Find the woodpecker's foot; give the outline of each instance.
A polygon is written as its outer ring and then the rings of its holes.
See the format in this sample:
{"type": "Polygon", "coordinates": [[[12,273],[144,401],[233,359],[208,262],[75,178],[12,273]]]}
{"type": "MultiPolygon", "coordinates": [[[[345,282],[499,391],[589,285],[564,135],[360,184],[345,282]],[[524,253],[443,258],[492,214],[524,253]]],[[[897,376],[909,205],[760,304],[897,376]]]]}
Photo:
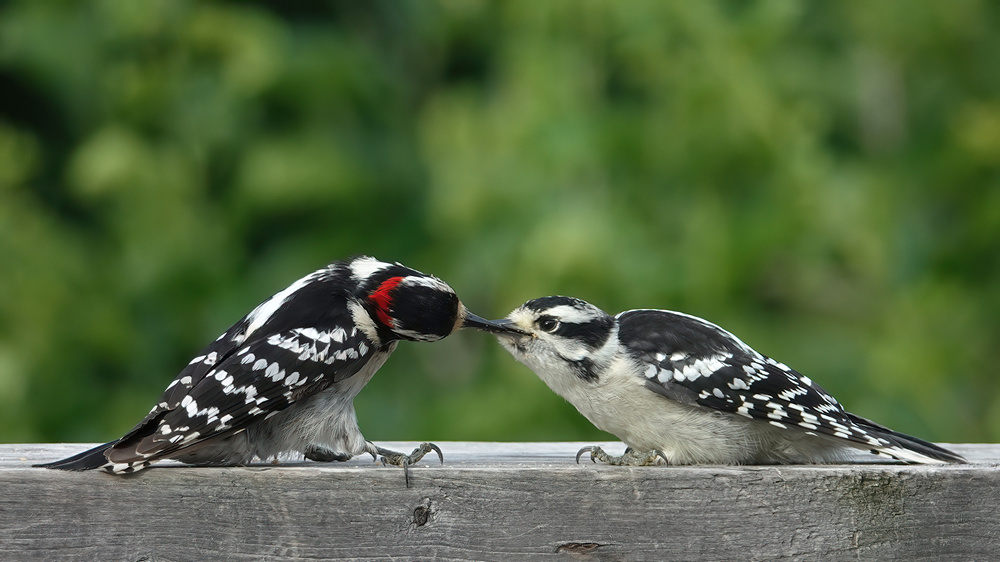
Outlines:
{"type": "Polygon", "coordinates": [[[376,452],[381,458],[382,465],[387,465],[391,464],[396,466],[405,467],[412,465],[418,462],[427,454],[433,451],[438,455],[441,464],[443,464],[443,454],[439,447],[432,443],[423,443],[413,451],[408,456],[398,452],[376,447],[376,452]]]}
{"type": "Polygon", "coordinates": [[[578,464],[583,453],[589,453],[592,462],[600,461],[615,466],[649,466],[658,464],[661,459],[665,463],[669,462],[663,451],[653,450],[645,452],[637,452],[628,447],[622,456],[615,456],[607,454],[600,446],[588,446],[579,450],[575,458],[578,464]]]}
{"type": "Polygon", "coordinates": [[[379,447],[368,441],[366,449],[366,452],[371,453],[376,460],[380,460],[383,466],[392,465],[399,466],[404,469],[404,476],[407,488],[410,486],[408,470],[409,466],[417,463],[427,454],[433,451],[437,454],[442,465],[443,463],[443,454],[440,448],[436,445],[432,443],[423,443],[408,455],[379,447]]]}
{"type": "Polygon", "coordinates": [[[321,462],[344,462],[353,458],[349,454],[333,450],[321,445],[309,445],[303,452],[306,459],[321,462]]]}

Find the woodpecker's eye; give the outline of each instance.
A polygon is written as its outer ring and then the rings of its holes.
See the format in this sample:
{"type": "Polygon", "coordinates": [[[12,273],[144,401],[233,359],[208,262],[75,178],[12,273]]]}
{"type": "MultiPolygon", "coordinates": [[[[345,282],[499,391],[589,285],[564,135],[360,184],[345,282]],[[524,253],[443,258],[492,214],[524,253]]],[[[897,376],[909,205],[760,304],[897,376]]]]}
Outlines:
{"type": "Polygon", "coordinates": [[[543,331],[548,332],[554,332],[559,326],[559,322],[553,318],[548,316],[542,316],[537,322],[538,327],[543,331]]]}

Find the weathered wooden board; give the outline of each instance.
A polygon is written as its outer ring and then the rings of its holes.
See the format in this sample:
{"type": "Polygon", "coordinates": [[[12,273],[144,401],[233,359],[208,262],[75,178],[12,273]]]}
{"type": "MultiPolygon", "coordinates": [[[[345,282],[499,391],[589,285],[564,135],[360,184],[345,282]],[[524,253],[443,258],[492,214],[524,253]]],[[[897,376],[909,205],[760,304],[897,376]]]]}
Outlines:
{"type": "MultiPolygon", "coordinates": [[[[128,477],[29,468],[30,464],[76,453],[89,445],[0,445],[0,560],[121,560],[125,561],[350,559],[355,560],[576,560],[774,560],[779,559],[1000,560],[1000,445],[952,445],[973,462],[967,465],[919,466],[865,462],[855,465],[719,467],[615,467],[574,462],[573,455],[584,443],[441,443],[446,465],[427,460],[411,470],[411,488],[405,488],[401,469],[374,465],[369,458],[330,464],[301,462],[234,468],[195,468],[166,463],[128,477]]],[[[414,443],[379,443],[400,450],[412,448],[414,443]]]]}

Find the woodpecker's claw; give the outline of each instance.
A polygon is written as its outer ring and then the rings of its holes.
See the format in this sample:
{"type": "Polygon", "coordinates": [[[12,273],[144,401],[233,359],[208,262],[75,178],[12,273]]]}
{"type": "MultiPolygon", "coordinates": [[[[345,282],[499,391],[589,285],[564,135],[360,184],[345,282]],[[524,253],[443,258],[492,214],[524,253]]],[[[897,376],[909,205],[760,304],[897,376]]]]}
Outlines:
{"type": "Polygon", "coordinates": [[[576,463],[579,464],[580,462],[580,457],[586,452],[590,453],[591,462],[595,462],[595,449],[603,452],[600,447],[592,446],[582,447],[577,453],[576,456],[576,463]]]}
{"type": "Polygon", "coordinates": [[[665,464],[669,462],[665,454],[661,451],[657,450],[653,450],[645,452],[637,452],[628,447],[622,456],[615,456],[607,454],[600,446],[588,446],[579,450],[576,456],[576,461],[579,465],[580,457],[585,453],[589,453],[592,462],[600,461],[613,466],[649,466],[658,464],[661,458],[665,464]]]}
{"type": "Polygon", "coordinates": [[[417,463],[427,454],[433,451],[437,454],[442,465],[443,463],[443,454],[440,448],[435,444],[426,442],[421,444],[408,455],[375,446],[372,442],[368,442],[369,447],[365,451],[373,455],[373,459],[381,462],[383,466],[393,465],[402,467],[404,470],[404,476],[406,487],[410,487],[408,467],[417,463]]]}

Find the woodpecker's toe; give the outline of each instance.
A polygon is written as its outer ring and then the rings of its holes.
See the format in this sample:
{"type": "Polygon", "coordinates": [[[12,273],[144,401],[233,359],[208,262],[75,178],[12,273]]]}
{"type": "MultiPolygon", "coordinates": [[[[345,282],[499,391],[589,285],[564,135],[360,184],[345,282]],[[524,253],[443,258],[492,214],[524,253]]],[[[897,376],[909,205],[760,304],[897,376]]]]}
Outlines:
{"type": "Polygon", "coordinates": [[[408,455],[401,453],[378,447],[368,442],[374,450],[365,450],[375,456],[385,466],[390,465],[399,466],[404,469],[404,477],[407,487],[409,487],[409,473],[408,468],[418,462],[427,454],[433,451],[437,454],[442,465],[443,463],[443,454],[440,448],[435,444],[426,442],[421,444],[408,455]]]}
{"type": "Polygon", "coordinates": [[[638,452],[629,447],[622,456],[614,456],[607,453],[599,446],[588,446],[579,450],[575,458],[578,464],[583,453],[589,453],[592,462],[600,461],[613,466],[650,466],[659,464],[660,460],[665,464],[669,462],[666,456],[662,451],[654,450],[642,452],[638,452]]]}

